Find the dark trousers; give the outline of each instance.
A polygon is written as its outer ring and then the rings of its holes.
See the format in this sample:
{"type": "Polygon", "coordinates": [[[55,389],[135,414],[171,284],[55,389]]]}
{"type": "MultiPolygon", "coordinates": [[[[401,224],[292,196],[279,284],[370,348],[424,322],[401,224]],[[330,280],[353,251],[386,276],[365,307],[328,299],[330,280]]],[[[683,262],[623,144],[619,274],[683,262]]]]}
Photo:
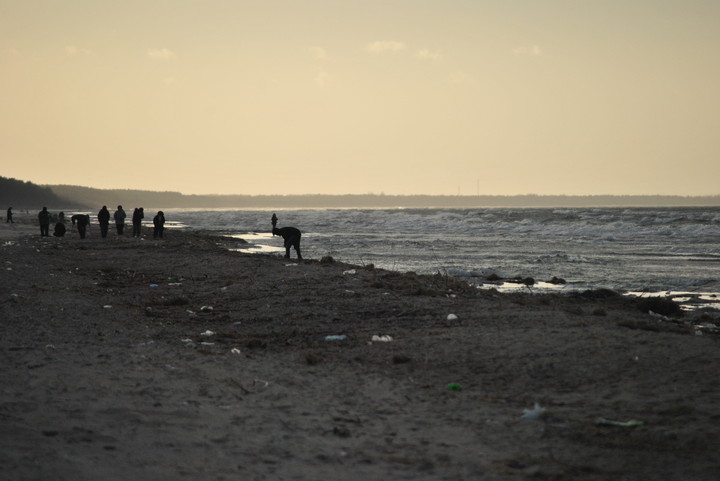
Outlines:
{"type": "Polygon", "coordinates": [[[120,235],[122,235],[124,230],[124,223],[116,223],[117,234],[120,235]]]}
{"type": "Polygon", "coordinates": [[[303,259],[302,258],[300,247],[300,236],[296,236],[285,240],[284,244],[286,251],[285,258],[290,258],[290,248],[293,247],[297,254],[299,260],[303,259]]]}
{"type": "Polygon", "coordinates": [[[163,235],[164,227],[154,227],[153,237],[156,238],[163,238],[163,235]]]}
{"type": "Polygon", "coordinates": [[[41,224],[40,227],[41,232],[41,236],[49,236],[49,224],[41,224]]]}
{"type": "Polygon", "coordinates": [[[100,223],[100,230],[101,236],[102,238],[106,238],[108,232],[109,224],[107,223],[100,223]]]}

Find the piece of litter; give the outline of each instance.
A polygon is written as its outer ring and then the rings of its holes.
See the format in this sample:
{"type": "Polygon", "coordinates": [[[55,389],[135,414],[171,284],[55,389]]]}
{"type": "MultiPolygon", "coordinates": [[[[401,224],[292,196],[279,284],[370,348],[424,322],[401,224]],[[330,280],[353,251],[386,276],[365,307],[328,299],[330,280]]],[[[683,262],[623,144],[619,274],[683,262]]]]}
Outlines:
{"type": "Polygon", "coordinates": [[[213,307],[211,306],[202,306],[200,310],[202,312],[211,312],[213,311],[213,307]]]}
{"type": "Polygon", "coordinates": [[[241,350],[237,348],[232,348],[231,351],[232,354],[239,354],[237,355],[241,354],[241,350]]]}
{"type": "Polygon", "coordinates": [[[210,342],[201,342],[200,344],[204,346],[212,346],[216,343],[210,342]]]}
{"type": "Polygon", "coordinates": [[[545,408],[542,408],[537,401],[532,409],[524,409],[521,418],[524,419],[537,419],[541,417],[545,412],[545,408]]]}
{"type": "Polygon", "coordinates": [[[112,305],[104,305],[103,308],[106,309],[112,309],[112,305]]]}
{"type": "Polygon", "coordinates": [[[150,284],[150,287],[153,288],[157,288],[158,286],[158,284],[150,284]]]}
{"type": "Polygon", "coordinates": [[[377,335],[373,335],[371,341],[374,342],[389,342],[394,341],[392,337],[388,335],[383,335],[381,336],[377,335]]]}
{"type": "Polygon", "coordinates": [[[191,343],[194,341],[190,338],[184,338],[186,339],[182,339],[181,342],[186,343],[191,343]]]}
{"type": "Polygon", "coordinates": [[[329,335],[324,338],[327,341],[344,340],[348,337],[345,335],[329,335]]]}
{"type": "Polygon", "coordinates": [[[201,333],[201,336],[208,337],[213,336],[215,334],[214,332],[210,330],[206,330],[205,332],[201,333]]]}
{"type": "Polygon", "coordinates": [[[297,267],[298,264],[295,264],[291,263],[289,264],[285,264],[285,267],[297,267]]]}
{"type": "Polygon", "coordinates": [[[174,282],[172,283],[168,283],[168,286],[180,286],[183,284],[181,283],[174,282]]]}
{"type": "Polygon", "coordinates": [[[596,419],[596,424],[601,425],[611,426],[618,427],[636,427],[644,425],[643,421],[634,420],[624,421],[626,422],[616,421],[611,420],[604,418],[600,417],[596,419]]]}
{"type": "Polygon", "coordinates": [[[460,384],[456,383],[450,383],[447,385],[448,389],[455,391],[461,391],[463,388],[460,384]]]}
{"type": "Polygon", "coordinates": [[[456,320],[458,319],[458,316],[454,314],[448,314],[447,318],[445,318],[449,321],[456,320]]]}
{"type": "Polygon", "coordinates": [[[343,275],[352,275],[356,274],[356,270],[355,269],[351,269],[349,270],[343,271],[343,275]]]}

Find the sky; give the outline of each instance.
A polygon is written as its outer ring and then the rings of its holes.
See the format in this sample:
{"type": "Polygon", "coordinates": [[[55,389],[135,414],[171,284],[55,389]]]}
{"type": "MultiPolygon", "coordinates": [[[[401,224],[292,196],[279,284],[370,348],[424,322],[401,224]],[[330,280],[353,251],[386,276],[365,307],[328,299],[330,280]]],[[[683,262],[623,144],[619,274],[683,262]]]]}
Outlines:
{"type": "Polygon", "coordinates": [[[719,195],[720,183],[720,3],[716,0],[145,0],[0,0],[0,175],[43,184],[69,184],[93,187],[177,191],[187,194],[261,194],[516,195],[719,195]]]}

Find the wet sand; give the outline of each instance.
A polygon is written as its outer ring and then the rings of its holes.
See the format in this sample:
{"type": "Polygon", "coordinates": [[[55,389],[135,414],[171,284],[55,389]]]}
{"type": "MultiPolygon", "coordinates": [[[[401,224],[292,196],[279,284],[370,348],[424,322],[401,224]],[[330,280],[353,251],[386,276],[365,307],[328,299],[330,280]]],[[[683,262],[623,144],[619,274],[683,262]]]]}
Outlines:
{"type": "Polygon", "coordinates": [[[636,301],[598,291],[582,296],[512,295],[476,290],[446,277],[405,274],[309,259],[301,264],[275,256],[243,254],[226,249],[237,241],[193,232],[168,231],[164,240],[111,235],[102,240],[93,229],[83,241],[72,231],[67,238],[41,238],[36,226],[18,224],[0,229],[0,351],[2,358],[0,409],[0,478],[12,480],[344,479],[623,480],[716,480],[720,471],[720,392],[717,374],[720,352],[717,334],[696,335],[695,323],[719,323],[717,310],[664,320],[641,312],[636,301]],[[521,418],[536,402],[545,410],[536,420],[521,418]],[[642,421],[634,426],[598,424],[598,418],[619,422],[642,421]],[[391,336],[390,342],[372,342],[373,336],[391,336]],[[347,336],[344,340],[324,340],[329,335],[347,336]]]}

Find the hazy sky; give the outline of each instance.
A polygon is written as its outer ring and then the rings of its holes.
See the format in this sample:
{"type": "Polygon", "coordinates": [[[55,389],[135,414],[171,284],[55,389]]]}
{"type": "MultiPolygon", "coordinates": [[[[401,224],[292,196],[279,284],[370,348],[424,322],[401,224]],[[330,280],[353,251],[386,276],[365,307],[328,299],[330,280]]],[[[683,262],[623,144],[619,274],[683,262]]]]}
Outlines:
{"type": "Polygon", "coordinates": [[[204,194],[361,193],[412,194],[720,194],[720,1],[714,0],[405,0],[0,0],[0,175],[46,184],[73,184],[104,188],[134,188],[204,194]]]}

